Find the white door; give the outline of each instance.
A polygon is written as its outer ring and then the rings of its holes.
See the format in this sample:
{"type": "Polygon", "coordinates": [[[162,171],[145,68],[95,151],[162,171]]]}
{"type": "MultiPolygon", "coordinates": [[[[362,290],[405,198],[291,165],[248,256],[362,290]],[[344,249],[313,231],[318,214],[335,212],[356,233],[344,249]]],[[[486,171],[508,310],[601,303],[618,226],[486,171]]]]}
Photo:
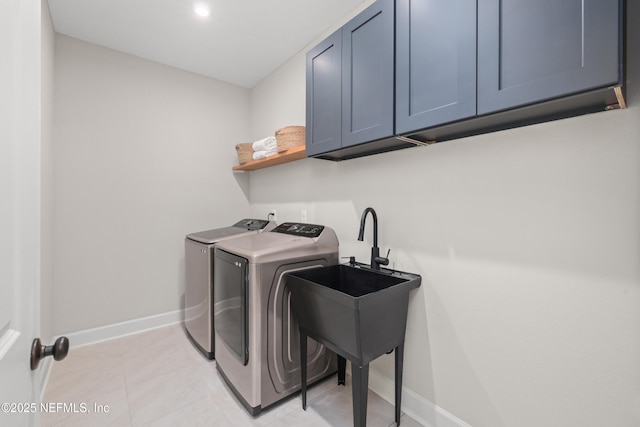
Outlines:
{"type": "Polygon", "coordinates": [[[30,371],[29,355],[32,341],[39,329],[40,233],[40,77],[41,73],[40,56],[40,0],[0,0],[0,406],[0,426],[38,426],[40,397],[39,373],[30,371]]]}

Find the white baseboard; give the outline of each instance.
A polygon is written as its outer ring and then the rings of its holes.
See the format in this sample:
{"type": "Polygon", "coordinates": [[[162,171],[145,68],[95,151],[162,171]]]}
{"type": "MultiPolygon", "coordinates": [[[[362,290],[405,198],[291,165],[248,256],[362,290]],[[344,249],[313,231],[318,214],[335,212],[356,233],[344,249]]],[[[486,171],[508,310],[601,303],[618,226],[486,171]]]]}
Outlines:
{"type": "MultiPolygon", "coordinates": [[[[402,411],[424,426],[429,427],[471,427],[470,425],[437,405],[414,392],[404,387],[402,393],[402,411]]],[[[369,374],[369,388],[393,405],[395,401],[395,387],[394,382],[383,376],[375,371],[370,369],[369,374]]]]}
{"type": "Polygon", "coordinates": [[[141,318],[99,327],[64,334],[69,340],[71,347],[80,347],[129,335],[178,323],[182,321],[182,310],[175,311],[141,318]]]}

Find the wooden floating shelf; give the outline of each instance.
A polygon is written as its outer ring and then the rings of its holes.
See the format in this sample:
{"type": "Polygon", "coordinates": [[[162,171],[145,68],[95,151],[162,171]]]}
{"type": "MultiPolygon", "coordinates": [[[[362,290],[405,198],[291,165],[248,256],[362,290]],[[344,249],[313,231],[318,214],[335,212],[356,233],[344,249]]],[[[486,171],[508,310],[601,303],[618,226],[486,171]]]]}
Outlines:
{"type": "Polygon", "coordinates": [[[235,166],[231,169],[234,171],[252,171],[264,168],[278,165],[306,158],[306,148],[303,144],[303,146],[296,147],[266,158],[257,160],[253,160],[243,164],[235,166]]]}

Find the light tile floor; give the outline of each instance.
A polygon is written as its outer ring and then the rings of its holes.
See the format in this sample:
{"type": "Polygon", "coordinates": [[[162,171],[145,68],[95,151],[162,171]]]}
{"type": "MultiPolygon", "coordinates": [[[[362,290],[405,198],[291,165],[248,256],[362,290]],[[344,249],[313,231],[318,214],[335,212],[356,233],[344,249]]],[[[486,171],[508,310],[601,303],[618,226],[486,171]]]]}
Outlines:
{"type": "MultiPolygon", "coordinates": [[[[42,427],[59,426],[120,426],[124,427],[155,426],[259,426],[264,427],[301,425],[315,427],[333,426],[348,427],[353,426],[350,376],[346,387],[338,386],[335,375],[308,388],[308,411],[302,411],[299,393],[252,418],[230,392],[217,372],[215,361],[210,361],[201,356],[188,339],[181,325],[174,325],[76,349],[72,346],[67,359],[53,364],[44,399],[55,410],[42,415],[42,427]]],[[[386,427],[395,425],[393,405],[369,390],[367,426],[386,427]]],[[[415,427],[419,424],[405,413],[401,419],[401,427],[415,427]]]]}

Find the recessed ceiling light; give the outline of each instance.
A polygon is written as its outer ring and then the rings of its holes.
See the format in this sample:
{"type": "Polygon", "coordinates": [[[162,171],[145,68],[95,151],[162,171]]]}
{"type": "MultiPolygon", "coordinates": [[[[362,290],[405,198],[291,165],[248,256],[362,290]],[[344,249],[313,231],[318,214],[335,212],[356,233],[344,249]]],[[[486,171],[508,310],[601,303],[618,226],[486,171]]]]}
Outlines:
{"type": "Polygon", "coordinates": [[[199,3],[194,5],[194,9],[193,9],[196,14],[201,17],[209,17],[211,12],[209,8],[206,4],[199,3]]]}

